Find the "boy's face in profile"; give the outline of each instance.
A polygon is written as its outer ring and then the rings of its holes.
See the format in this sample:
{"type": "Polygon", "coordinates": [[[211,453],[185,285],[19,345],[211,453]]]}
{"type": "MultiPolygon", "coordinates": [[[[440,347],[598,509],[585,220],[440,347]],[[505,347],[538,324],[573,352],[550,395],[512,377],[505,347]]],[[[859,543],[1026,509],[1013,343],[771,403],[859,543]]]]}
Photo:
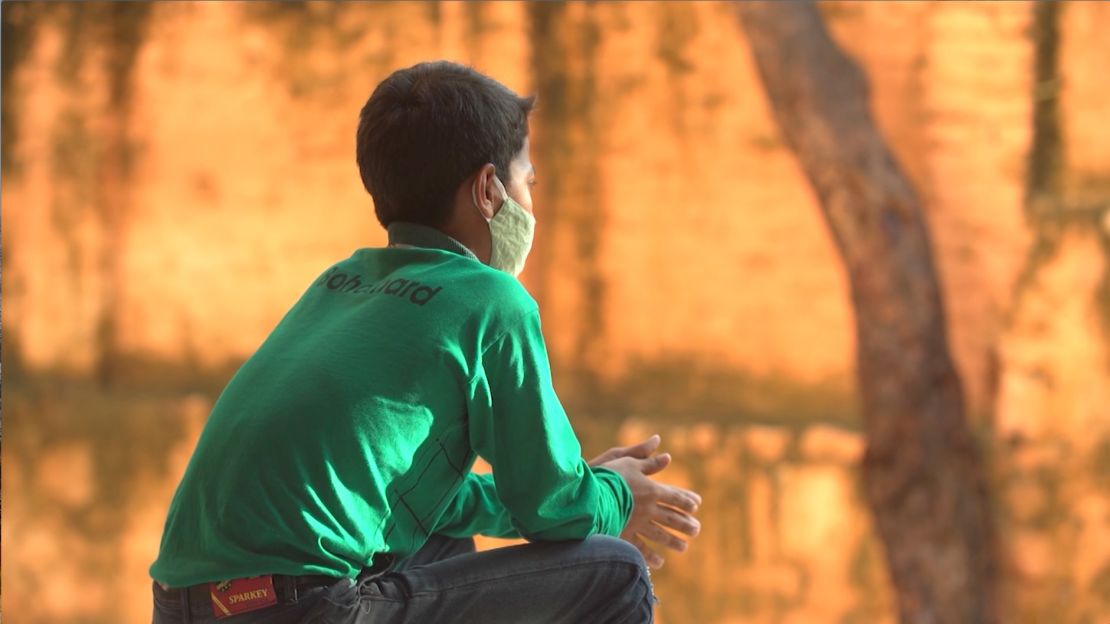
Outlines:
{"type": "Polygon", "coordinates": [[[530,141],[526,136],[521,150],[512,159],[509,164],[509,180],[503,180],[507,194],[527,211],[534,214],[531,193],[531,188],[535,183],[535,171],[529,155],[530,149],[530,141]]]}

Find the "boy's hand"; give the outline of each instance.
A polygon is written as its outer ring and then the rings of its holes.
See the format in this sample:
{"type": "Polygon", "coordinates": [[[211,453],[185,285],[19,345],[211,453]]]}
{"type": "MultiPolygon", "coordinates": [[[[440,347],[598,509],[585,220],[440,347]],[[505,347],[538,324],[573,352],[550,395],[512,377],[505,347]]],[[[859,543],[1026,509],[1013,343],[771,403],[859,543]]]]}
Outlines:
{"type": "Polygon", "coordinates": [[[611,449],[594,460],[590,465],[600,465],[618,472],[627,482],[634,497],[634,509],[621,537],[636,546],[643,554],[648,565],[654,568],[662,567],[664,558],[645,544],[645,539],[679,552],[686,551],[687,542],[666,528],[693,538],[700,530],[700,524],[693,516],[701,502],[701,497],[694,492],[682,488],[656,483],[648,477],[665,469],[671,461],[671,456],[665,453],[654,456],[649,455],[659,446],[659,438],[656,434],[644,442],[630,447],[620,447],[611,449]]]}
{"type": "Polygon", "coordinates": [[[589,462],[590,466],[599,466],[615,459],[623,457],[633,457],[643,459],[650,457],[652,453],[658,449],[661,440],[659,434],[654,434],[646,440],[635,445],[624,447],[613,447],[606,451],[589,462]]]}

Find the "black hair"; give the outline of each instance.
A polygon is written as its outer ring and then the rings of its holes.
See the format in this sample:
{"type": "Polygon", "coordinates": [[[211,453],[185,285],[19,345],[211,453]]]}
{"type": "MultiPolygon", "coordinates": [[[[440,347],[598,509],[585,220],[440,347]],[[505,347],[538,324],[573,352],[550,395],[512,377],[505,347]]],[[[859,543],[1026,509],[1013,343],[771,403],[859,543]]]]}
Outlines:
{"type": "Polygon", "coordinates": [[[508,186],[509,162],[522,149],[528,133],[528,119],[535,97],[520,97],[499,82],[468,67],[448,61],[422,63],[396,71],[377,86],[361,111],[356,138],[356,157],[363,185],[373,198],[377,218],[384,228],[394,221],[407,221],[435,227],[443,224],[449,216],[458,186],[484,164],[493,162],[498,176],[508,186]]]}

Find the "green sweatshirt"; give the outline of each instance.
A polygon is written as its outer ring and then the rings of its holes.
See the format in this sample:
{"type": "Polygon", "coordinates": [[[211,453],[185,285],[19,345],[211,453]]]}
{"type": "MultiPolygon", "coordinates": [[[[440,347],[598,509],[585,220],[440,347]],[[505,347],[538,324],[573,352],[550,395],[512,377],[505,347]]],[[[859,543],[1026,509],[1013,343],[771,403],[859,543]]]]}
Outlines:
{"type": "Polygon", "coordinates": [[[531,540],[581,539],[594,534],[619,535],[632,511],[629,487],[615,471],[589,467],[553,387],[536,303],[515,278],[482,264],[463,245],[432,228],[397,223],[389,228],[390,248],[360,249],[316,279],[256,352],[234,376],[214,406],[169,509],[158,558],[150,568],[152,578],[173,587],[263,574],[356,576],[376,553],[413,554],[431,534],[521,536],[531,540]],[[490,463],[493,475],[475,475],[469,471],[477,455],[490,463]]]}

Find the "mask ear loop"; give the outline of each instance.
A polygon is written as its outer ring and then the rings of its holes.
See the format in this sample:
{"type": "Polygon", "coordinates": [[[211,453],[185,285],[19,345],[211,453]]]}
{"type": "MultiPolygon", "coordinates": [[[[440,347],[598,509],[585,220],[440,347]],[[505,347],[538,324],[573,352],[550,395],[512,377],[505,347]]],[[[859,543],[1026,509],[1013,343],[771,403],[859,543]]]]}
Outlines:
{"type": "Polygon", "coordinates": [[[488,223],[492,220],[485,217],[486,216],[482,213],[480,205],[477,199],[477,179],[472,186],[472,201],[475,207],[479,212],[480,216],[488,223]]]}

